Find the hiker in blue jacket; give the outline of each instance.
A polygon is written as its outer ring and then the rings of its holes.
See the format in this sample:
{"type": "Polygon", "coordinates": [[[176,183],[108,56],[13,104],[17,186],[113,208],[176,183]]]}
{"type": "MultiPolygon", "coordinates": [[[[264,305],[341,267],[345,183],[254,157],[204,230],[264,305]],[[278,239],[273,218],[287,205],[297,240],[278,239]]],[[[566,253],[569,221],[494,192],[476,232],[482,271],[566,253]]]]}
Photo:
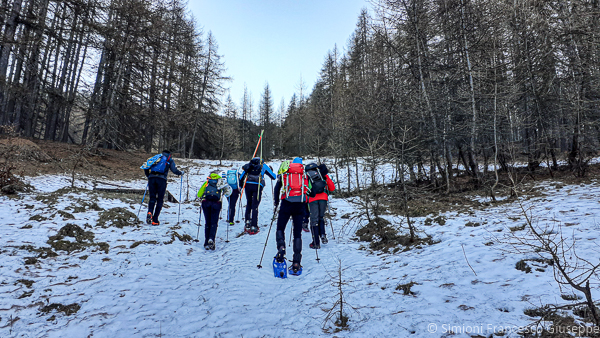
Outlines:
{"type": "Polygon", "coordinates": [[[149,198],[148,211],[146,221],[147,224],[157,225],[161,224],[158,219],[162,208],[167,185],[167,178],[169,170],[178,175],[184,175],[183,171],[178,170],[169,150],[163,150],[161,160],[148,169],[144,169],[144,173],[148,179],[148,188],[149,198]]]}
{"type": "Polygon", "coordinates": [[[265,185],[264,175],[267,174],[273,181],[276,177],[271,168],[262,161],[259,157],[256,157],[242,167],[242,173],[240,177],[240,181],[246,196],[247,203],[245,213],[245,230],[250,234],[255,234],[259,231],[258,224],[258,209],[261,199],[262,191],[265,185]]]}

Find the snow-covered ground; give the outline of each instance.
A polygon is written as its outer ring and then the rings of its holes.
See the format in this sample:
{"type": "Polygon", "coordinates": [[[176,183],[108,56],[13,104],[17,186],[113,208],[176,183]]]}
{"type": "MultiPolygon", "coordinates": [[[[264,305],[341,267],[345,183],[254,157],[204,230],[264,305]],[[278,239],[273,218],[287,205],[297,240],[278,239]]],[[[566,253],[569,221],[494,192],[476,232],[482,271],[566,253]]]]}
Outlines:
{"type": "MultiPolygon", "coordinates": [[[[521,259],[535,257],[514,253],[504,236],[513,232],[508,228],[525,224],[518,205],[511,203],[465,213],[445,213],[445,225],[424,225],[425,218],[417,218],[418,228],[440,243],[394,254],[385,254],[358,249],[369,244],[353,241],[354,234],[340,229],[357,228],[341,216],[358,212],[348,200],[333,198],[331,202],[335,240],[328,223],[327,230],[330,241],[318,251],[320,262],[309,247],[310,233],[303,234],[303,275],[286,279],[274,278],[270,265],[276,250],[274,228],[269,237],[262,269],[257,268],[264,247],[273,210],[269,179],[260,208],[259,224],[264,225],[256,236],[242,235],[242,222],[228,228],[221,220],[217,236],[216,251],[205,251],[202,246],[204,228],[200,228],[200,242],[169,242],[173,231],[196,238],[199,208],[192,201],[179,205],[166,202],[161,217],[161,225],[118,228],[97,226],[100,212],[88,207],[84,212],[74,212],[73,207],[94,202],[104,210],[122,206],[137,215],[140,203],[107,198],[86,190],[63,193],[50,208],[42,196],[70,185],[70,177],[43,176],[28,179],[37,191],[16,197],[0,196],[0,337],[301,337],[327,336],[350,337],[439,337],[454,332],[456,337],[468,337],[477,333],[484,335],[507,330],[507,337],[518,337],[514,328],[530,324],[534,320],[522,311],[549,303],[564,304],[551,267],[535,266],[531,274],[516,270],[514,265],[521,259]],[[26,257],[37,256],[20,246],[47,247],[46,241],[68,222],[95,233],[94,242],[107,242],[110,246],[108,254],[93,247],[69,254],[62,250],[57,257],[42,258],[36,264],[24,264],[26,257]],[[343,268],[344,293],[349,320],[349,330],[331,334],[332,322],[324,323],[326,312],[336,301],[337,289],[331,284],[340,260],[343,268]],[[80,305],[80,310],[69,315],[53,311],[42,314],[41,308],[52,303],[80,305]],[[411,282],[417,283],[410,289],[416,294],[406,296],[395,287],[411,282]],[[130,249],[133,242],[155,240],[157,244],[146,243],[130,249]],[[66,219],[58,210],[70,212],[76,219],[66,219]],[[40,221],[29,220],[36,215],[48,217],[40,221]],[[31,288],[18,280],[34,281],[31,288]]],[[[600,183],[568,186],[542,185],[543,195],[527,202],[539,224],[561,222],[577,240],[579,255],[599,258],[600,183]]],[[[191,199],[211,169],[222,172],[241,163],[226,162],[222,168],[209,161],[195,161],[193,166],[181,166],[189,173],[191,199]]],[[[185,198],[189,180],[170,177],[168,189],[179,200],[180,188],[185,198]]],[[[108,182],[125,187],[144,189],[145,179],[134,182],[108,182]]],[[[79,179],[75,186],[90,189],[93,185],[90,179],[79,179]]],[[[593,280],[593,294],[599,294],[597,280],[593,280]]]]}

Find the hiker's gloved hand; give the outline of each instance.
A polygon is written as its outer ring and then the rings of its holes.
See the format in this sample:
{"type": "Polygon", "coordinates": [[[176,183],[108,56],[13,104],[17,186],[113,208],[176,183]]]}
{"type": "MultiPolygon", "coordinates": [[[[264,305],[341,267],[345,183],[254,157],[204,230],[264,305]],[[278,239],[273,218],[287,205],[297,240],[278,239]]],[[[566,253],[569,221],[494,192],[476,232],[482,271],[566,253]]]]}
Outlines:
{"type": "Polygon", "coordinates": [[[180,172],[180,176],[185,174],[185,173],[182,169],[180,172]]]}

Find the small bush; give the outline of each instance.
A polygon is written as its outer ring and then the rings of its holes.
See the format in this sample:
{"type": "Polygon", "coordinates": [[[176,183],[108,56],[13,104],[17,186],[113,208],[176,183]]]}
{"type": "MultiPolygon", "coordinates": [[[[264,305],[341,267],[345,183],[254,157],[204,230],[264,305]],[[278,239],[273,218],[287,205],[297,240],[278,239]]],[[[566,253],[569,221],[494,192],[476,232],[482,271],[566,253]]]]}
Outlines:
{"type": "Polygon", "coordinates": [[[404,292],[403,293],[403,295],[415,295],[417,294],[410,289],[415,285],[418,285],[418,283],[412,282],[412,281],[406,284],[401,284],[397,285],[396,290],[404,292]]]}
{"type": "Polygon", "coordinates": [[[98,225],[105,228],[109,226],[114,226],[118,228],[122,228],[130,226],[135,226],[139,224],[139,220],[135,214],[125,208],[117,207],[102,212],[99,218],[98,225]]]}
{"type": "Polygon", "coordinates": [[[72,314],[77,313],[81,306],[75,303],[69,305],[65,305],[57,303],[54,303],[43,307],[39,310],[42,313],[47,314],[55,310],[58,312],[62,312],[66,315],[68,316],[72,314]]]}
{"type": "Polygon", "coordinates": [[[523,271],[526,273],[531,273],[531,268],[527,263],[525,260],[521,260],[516,263],[516,269],[522,271],[523,271]]]}

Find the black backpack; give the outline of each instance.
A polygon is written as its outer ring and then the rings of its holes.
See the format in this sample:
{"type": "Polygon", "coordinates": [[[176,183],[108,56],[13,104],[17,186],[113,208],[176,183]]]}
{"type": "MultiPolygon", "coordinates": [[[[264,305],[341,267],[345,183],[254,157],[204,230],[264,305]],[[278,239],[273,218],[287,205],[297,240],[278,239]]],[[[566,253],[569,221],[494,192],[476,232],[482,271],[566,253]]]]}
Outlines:
{"type": "Polygon", "coordinates": [[[318,167],[315,163],[311,163],[305,166],[305,172],[311,184],[309,195],[310,197],[314,197],[318,194],[325,192],[327,184],[318,167]]]}
{"type": "Polygon", "coordinates": [[[251,182],[260,183],[261,181],[262,164],[249,163],[242,169],[246,170],[246,182],[251,182]]]}
{"type": "Polygon", "coordinates": [[[218,181],[217,179],[208,179],[208,183],[205,189],[205,199],[215,201],[220,200],[222,191],[218,189],[217,185],[218,181]]]}

